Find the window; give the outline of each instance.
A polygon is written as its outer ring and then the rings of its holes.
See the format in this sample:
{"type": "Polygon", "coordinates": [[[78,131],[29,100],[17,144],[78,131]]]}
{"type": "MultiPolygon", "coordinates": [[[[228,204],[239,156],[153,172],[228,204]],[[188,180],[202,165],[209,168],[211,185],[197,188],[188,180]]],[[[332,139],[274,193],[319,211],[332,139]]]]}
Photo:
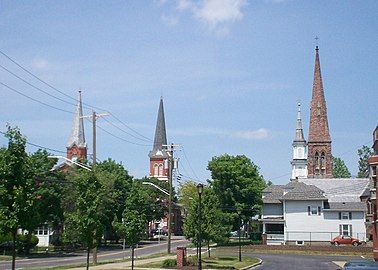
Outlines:
{"type": "Polygon", "coordinates": [[[320,215],[321,209],[321,207],[319,206],[308,206],[308,215],[320,215]]]}
{"type": "Polygon", "coordinates": [[[158,171],[158,175],[161,176],[163,175],[163,165],[161,164],[160,163],[158,171]]]}
{"type": "Polygon", "coordinates": [[[340,235],[345,236],[352,236],[352,225],[350,224],[341,224],[339,225],[340,235]]]}
{"type": "Polygon", "coordinates": [[[352,212],[339,212],[339,219],[342,220],[351,220],[352,218],[352,212]]]}
{"type": "Polygon", "coordinates": [[[43,227],[39,227],[34,231],[35,235],[48,235],[48,227],[46,226],[41,226],[43,227]]]}
{"type": "Polygon", "coordinates": [[[159,174],[158,169],[158,164],[155,164],[154,167],[154,176],[158,176],[158,172],[159,174]]]}
{"type": "Polygon", "coordinates": [[[296,245],[304,245],[304,241],[302,240],[298,240],[297,242],[296,240],[296,245]]]}

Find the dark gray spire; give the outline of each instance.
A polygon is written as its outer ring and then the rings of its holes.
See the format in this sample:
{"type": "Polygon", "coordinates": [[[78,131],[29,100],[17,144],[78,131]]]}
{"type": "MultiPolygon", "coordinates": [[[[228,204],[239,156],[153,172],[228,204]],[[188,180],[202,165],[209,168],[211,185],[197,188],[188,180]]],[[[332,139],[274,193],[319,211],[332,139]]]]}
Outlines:
{"type": "Polygon", "coordinates": [[[155,133],[154,143],[152,151],[150,153],[150,157],[153,156],[157,155],[161,156],[162,155],[166,155],[165,151],[161,151],[166,148],[166,147],[162,145],[167,145],[167,141],[166,130],[165,121],[164,110],[163,99],[161,96],[159,107],[157,121],[155,133]]]}
{"type": "Polygon", "coordinates": [[[303,142],[305,141],[304,137],[302,124],[301,117],[301,110],[300,106],[301,106],[300,102],[298,102],[297,116],[296,125],[296,132],[294,142],[303,142]]]}

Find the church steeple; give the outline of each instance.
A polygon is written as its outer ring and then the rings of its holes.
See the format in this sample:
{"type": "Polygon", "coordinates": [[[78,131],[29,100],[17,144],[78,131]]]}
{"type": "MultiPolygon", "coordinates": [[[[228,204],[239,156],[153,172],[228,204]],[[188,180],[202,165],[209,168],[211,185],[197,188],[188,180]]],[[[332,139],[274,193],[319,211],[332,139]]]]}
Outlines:
{"type": "Polygon", "coordinates": [[[70,136],[68,140],[67,147],[67,158],[70,159],[75,160],[77,159],[83,162],[87,157],[87,145],[85,141],[84,127],[83,118],[82,102],[81,91],[79,91],[78,96],[78,103],[75,110],[73,122],[70,136]]]}
{"type": "Polygon", "coordinates": [[[161,97],[159,105],[158,114],[155,132],[154,142],[153,149],[149,152],[150,162],[150,176],[157,178],[161,180],[168,180],[169,169],[168,168],[168,155],[166,150],[167,140],[165,121],[164,111],[163,98],[161,97]]]}
{"type": "Polygon", "coordinates": [[[314,76],[312,94],[312,98],[310,110],[310,120],[308,146],[308,177],[315,178],[332,178],[332,164],[331,141],[329,130],[327,114],[327,110],[320,67],[319,52],[318,46],[316,46],[315,53],[315,59],[314,76]]]}
{"type": "Polygon", "coordinates": [[[296,131],[296,132],[294,141],[296,142],[305,141],[303,133],[303,130],[301,116],[301,105],[299,101],[297,105],[298,106],[297,111],[296,131]]]}
{"type": "Polygon", "coordinates": [[[301,114],[300,102],[298,101],[297,108],[296,131],[292,146],[293,146],[293,158],[291,162],[292,168],[292,179],[300,179],[307,178],[307,146],[306,141],[304,138],[302,125],[301,114]]]}

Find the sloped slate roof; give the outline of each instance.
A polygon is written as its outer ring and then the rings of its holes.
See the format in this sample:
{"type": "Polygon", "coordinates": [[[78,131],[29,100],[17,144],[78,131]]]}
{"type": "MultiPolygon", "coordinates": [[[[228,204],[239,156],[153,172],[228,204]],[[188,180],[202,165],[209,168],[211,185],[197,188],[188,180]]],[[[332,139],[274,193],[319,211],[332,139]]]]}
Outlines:
{"type": "Polygon", "coordinates": [[[283,187],[286,185],[271,185],[264,189],[263,194],[263,202],[266,203],[281,203],[280,199],[282,199],[283,193],[283,187]]]}
{"type": "Polygon", "coordinates": [[[329,207],[324,209],[326,211],[365,211],[367,210],[366,203],[362,202],[342,202],[344,203],[336,202],[330,202],[329,205],[329,207]]]}
{"type": "Polygon", "coordinates": [[[326,198],[323,194],[322,190],[313,185],[307,185],[303,183],[295,181],[293,181],[284,187],[284,194],[282,198],[282,199],[287,200],[326,200],[326,198]]]}
{"type": "Polygon", "coordinates": [[[328,199],[329,202],[360,202],[360,196],[362,196],[367,188],[369,188],[369,179],[361,178],[351,178],[343,179],[345,178],[323,179],[318,179],[312,178],[314,179],[304,179],[300,181],[308,185],[313,185],[324,191],[325,195],[328,199]]]}

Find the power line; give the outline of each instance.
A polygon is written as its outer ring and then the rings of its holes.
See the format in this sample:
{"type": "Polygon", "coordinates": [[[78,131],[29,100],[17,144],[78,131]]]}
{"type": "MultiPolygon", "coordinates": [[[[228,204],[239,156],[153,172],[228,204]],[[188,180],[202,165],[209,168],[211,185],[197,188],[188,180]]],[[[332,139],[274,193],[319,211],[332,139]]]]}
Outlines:
{"type": "Polygon", "coordinates": [[[18,93],[18,94],[23,96],[27,98],[43,105],[66,113],[73,114],[71,111],[68,111],[54,106],[46,103],[34,98],[27,95],[11,87],[4,83],[0,82],[0,84],[12,91],[18,93]]]}
{"type": "Polygon", "coordinates": [[[126,131],[113,123],[105,118],[104,119],[105,121],[114,127],[123,132],[139,140],[150,142],[152,140],[147,140],[136,136],[126,131]]]}
{"type": "Polygon", "coordinates": [[[182,151],[184,155],[184,157],[186,160],[189,166],[189,167],[193,173],[193,174],[197,179],[197,180],[199,179],[192,167],[189,161],[189,159],[188,159],[185,151],[183,147],[182,150],[182,151]]]}
{"type": "Polygon", "coordinates": [[[6,71],[11,74],[15,77],[27,84],[37,90],[53,98],[63,102],[71,105],[76,106],[76,104],[71,102],[69,102],[65,100],[55,96],[44,90],[34,85],[22,78],[5,67],[0,64],[0,67],[6,71]]]}
{"type": "MultiPolygon", "coordinates": [[[[5,57],[24,71],[39,81],[52,89],[57,92],[63,95],[72,100],[76,101],[76,99],[67,94],[48,83],[24,67],[4,52],[0,50],[0,54],[1,54],[5,57]]],[[[151,139],[147,137],[130,127],[112,113],[107,110],[89,104],[85,102],[82,102],[83,106],[84,107],[88,109],[96,109],[98,110],[105,111],[123,125],[127,128],[143,138],[149,140],[147,141],[152,141],[151,139]]],[[[33,87],[36,88],[36,87],[29,83],[25,80],[20,77],[7,69],[3,67],[4,69],[21,80],[33,87]]],[[[58,97],[56,97],[48,93],[47,93],[43,90],[38,88],[38,89],[46,94],[66,103],[71,104],[73,103],[64,100],[58,97]]]]}
{"type": "MultiPolygon", "coordinates": [[[[51,151],[59,153],[64,153],[65,155],[66,151],[57,150],[52,148],[46,147],[36,144],[26,141],[26,144],[36,147],[51,151]]],[[[0,131],[1,134],[6,135],[6,133],[2,131],[0,131]]]]}
{"type": "Polygon", "coordinates": [[[130,141],[127,140],[114,134],[110,132],[98,125],[96,125],[99,129],[111,136],[125,142],[136,145],[141,146],[153,146],[151,145],[137,143],[130,141]]]}

